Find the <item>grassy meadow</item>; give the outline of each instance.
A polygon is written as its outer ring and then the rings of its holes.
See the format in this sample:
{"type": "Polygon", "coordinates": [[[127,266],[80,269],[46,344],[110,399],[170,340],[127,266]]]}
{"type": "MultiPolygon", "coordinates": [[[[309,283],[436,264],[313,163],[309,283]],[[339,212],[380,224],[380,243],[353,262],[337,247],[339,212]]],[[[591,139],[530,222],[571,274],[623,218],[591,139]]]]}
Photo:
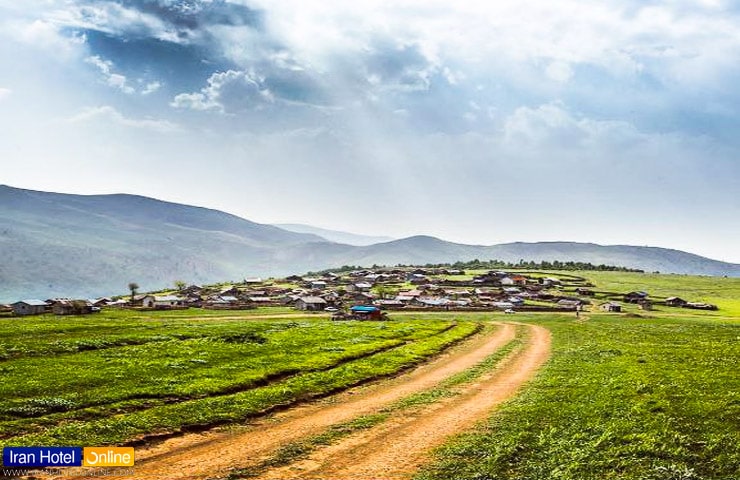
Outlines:
{"type": "Polygon", "coordinates": [[[480,326],[473,322],[446,320],[421,322],[413,320],[382,323],[332,322],[323,316],[262,320],[248,318],[254,313],[244,312],[241,321],[214,315],[196,319],[179,314],[173,317],[164,312],[133,313],[115,312],[99,316],[67,317],[42,316],[0,321],[3,383],[0,387],[0,445],[49,445],[126,443],[145,435],[234,422],[268,411],[272,408],[336,391],[379,376],[392,374],[440,351],[444,347],[474,333],[480,326]]]}
{"type": "Polygon", "coordinates": [[[435,460],[415,480],[484,479],[530,480],[549,479],[576,480],[616,479],[639,480],[735,480],[740,478],[740,316],[740,279],[734,279],[611,272],[582,272],[599,289],[614,291],[646,290],[654,297],[677,295],[687,299],[717,303],[721,310],[708,312],[657,306],[655,311],[644,312],[630,306],[624,314],[588,313],[577,320],[541,315],[517,315],[517,319],[546,326],[553,334],[553,352],[550,360],[526,389],[473,431],[454,438],[436,452],[435,460]]]}
{"type": "MultiPolygon", "coordinates": [[[[586,277],[598,292],[648,291],[655,302],[654,311],[643,311],[629,304],[621,315],[586,311],[578,318],[573,314],[533,313],[528,314],[391,312],[390,322],[331,322],[325,314],[266,319],[264,315],[296,313],[285,309],[246,311],[105,312],[91,316],[7,318],[0,321],[0,445],[64,445],[135,444],[143,438],[239,422],[311,398],[318,397],[397,372],[422,361],[489,325],[490,320],[536,323],[552,331],[552,356],[533,381],[476,429],[457,436],[435,453],[434,461],[418,475],[417,480],[465,479],[568,480],[615,479],[640,480],[731,480],[740,476],[740,279],[610,272],[565,272],[586,277]],[[670,296],[718,304],[718,311],[701,311],[660,306],[660,300],[670,296]]],[[[446,394],[443,386],[404,400],[397,409],[430,402],[446,394]]],[[[492,359],[451,382],[461,381],[494,364],[492,359]]]]}

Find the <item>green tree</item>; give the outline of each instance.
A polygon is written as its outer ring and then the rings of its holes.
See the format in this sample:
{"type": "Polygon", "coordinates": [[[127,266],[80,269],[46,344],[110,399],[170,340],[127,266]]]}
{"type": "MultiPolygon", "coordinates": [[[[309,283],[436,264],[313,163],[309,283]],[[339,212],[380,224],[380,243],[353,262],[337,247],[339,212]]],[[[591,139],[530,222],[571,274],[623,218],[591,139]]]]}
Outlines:
{"type": "Polygon", "coordinates": [[[131,300],[132,304],[134,300],[134,297],[138,289],[140,288],[138,284],[134,282],[129,282],[128,287],[131,293],[131,300]]]}
{"type": "Polygon", "coordinates": [[[185,282],[181,280],[176,280],[174,283],[174,284],[176,288],[179,292],[183,291],[187,285],[186,282],[185,282]]]}

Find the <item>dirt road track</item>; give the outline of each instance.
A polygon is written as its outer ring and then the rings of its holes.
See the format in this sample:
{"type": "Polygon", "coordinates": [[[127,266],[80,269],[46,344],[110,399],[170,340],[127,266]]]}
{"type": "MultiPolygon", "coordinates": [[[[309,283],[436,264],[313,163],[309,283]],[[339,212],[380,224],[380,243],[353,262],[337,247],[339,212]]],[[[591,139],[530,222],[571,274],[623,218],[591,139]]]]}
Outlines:
{"type": "Polygon", "coordinates": [[[478,421],[487,417],[496,406],[512,396],[524,383],[530,379],[549,356],[550,334],[545,328],[530,325],[531,334],[528,345],[520,354],[514,357],[502,368],[468,386],[461,395],[438,403],[426,409],[417,416],[397,418],[316,452],[308,459],[289,466],[268,471],[259,478],[263,480],[310,479],[333,480],[371,480],[410,478],[428,458],[429,451],[439,445],[449,436],[470,428],[478,421]]]}
{"type": "Polygon", "coordinates": [[[201,479],[225,476],[231,469],[254,465],[266,458],[284,444],[321,433],[329,426],[345,422],[365,414],[373,413],[390,404],[409,395],[431,388],[446,378],[472,367],[515,338],[516,326],[502,323],[495,331],[476,337],[470,341],[458,346],[429,363],[399,377],[343,392],[325,401],[294,408],[236,432],[208,432],[204,434],[191,434],[168,440],[147,450],[137,450],[136,469],[137,478],[162,479],[201,479]]]}

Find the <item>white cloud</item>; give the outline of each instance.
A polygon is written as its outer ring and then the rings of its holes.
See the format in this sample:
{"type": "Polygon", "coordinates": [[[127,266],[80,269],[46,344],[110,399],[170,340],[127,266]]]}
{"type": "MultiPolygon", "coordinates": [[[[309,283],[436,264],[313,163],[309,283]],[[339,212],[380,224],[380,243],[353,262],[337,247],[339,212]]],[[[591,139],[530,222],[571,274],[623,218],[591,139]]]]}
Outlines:
{"type": "Polygon", "coordinates": [[[99,69],[105,79],[107,85],[118,89],[127,94],[132,94],[136,92],[136,90],[128,84],[126,76],[119,73],[113,73],[113,62],[101,58],[100,56],[94,55],[85,59],[86,62],[93,65],[99,69]]]}
{"type": "MultiPolygon", "coordinates": [[[[462,79],[494,75],[501,81],[516,83],[527,73],[527,65],[543,65],[539,76],[562,83],[571,80],[575,69],[580,65],[593,66],[616,78],[630,79],[644,72],[668,83],[721,79],[734,82],[736,61],[740,52],[740,35],[737,11],[722,12],[718,1],[699,6],[695,3],[647,4],[620,1],[592,2],[569,0],[554,2],[502,0],[497,2],[426,0],[347,2],[336,0],[288,0],[280,2],[256,1],[266,12],[266,22],[272,35],[286,46],[300,62],[325,72],[337,68],[337,59],[352,55],[360,57],[373,46],[373,39],[382,36],[393,39],[397,45],[417,45],[425,57],[440,68],[451,84],[460,84],[462,79]],[[657,47],[665,47],[677,53],[659,62],[647,61],[638,51],[657,47]]],[[[423,87],[429,76],[420,75],[418,85],[423,87]]],[[[370,80],[382,80],[383,76],[375,75],[370,80]]],[[[536,78],[527,81],[536,84],[536,78]]]]}
{"type": "Polygon", "coordinates": [[[86,40],[83,35],[62,33],[59,25],[49,20],[36,18],[28,19],[10,19],[4,21],[0,20],[0,38],[4,37],[13,42],[17,42],[52,53],[57,60],[68,61],[82,54],[86,40]]]}
{"type": "Polygon", "coordinates": [[[141,94],[144,95],[148,95],[157,91],[162,87],[162,83],[158,81],[154,81],[146,84],[142,90],[141,89],[141,94]]]}
{"type": "Polygon", "coordinates": [[[129,8],[113,1],[97,2],[74,1],[61,3],[52,0],[51,4],[58,8],[47,8],[44,16],[52,23],[69,28],[86,29],[91,29],[111,34],[119,34],[123,33],[141,35],[150,35],[163,41],[178,42],[183,40],[177,35],[177,31],[156,16],[133,8],[129,8]]]}
{"type": "Polygon", "coordinates": [[[229,70],[230,71],[214,73],[208,80],[208,85],[199,92],[178,94],[171,102],[171,106],[178,108],[186,108],[196,110],[214,110],[223,113],[228,113],[259,108],[265,104],[273,101],[272,93],[261,84],[261,80],[250,72],[229,70]]]}
{"type": "Polygon", "coordinates": [[[149,130],[161,133],[172,133],[182,130],[179,126],[167,120],[159,120],[147,118],[141,119],[134,119],[126,117],[113,107],[107,106],[93,107],[85,109],[80,113],[65,120],[69,123],[78,123],[96,121],[103,119],[111,121],[119,125],[139,129],[149,130]]]}
{"type": "Polygon", "coordinates": [[[7,97],[11,95],[12,91],[11,89],[5,88],[0,87],[0,101],[7,97]]]}

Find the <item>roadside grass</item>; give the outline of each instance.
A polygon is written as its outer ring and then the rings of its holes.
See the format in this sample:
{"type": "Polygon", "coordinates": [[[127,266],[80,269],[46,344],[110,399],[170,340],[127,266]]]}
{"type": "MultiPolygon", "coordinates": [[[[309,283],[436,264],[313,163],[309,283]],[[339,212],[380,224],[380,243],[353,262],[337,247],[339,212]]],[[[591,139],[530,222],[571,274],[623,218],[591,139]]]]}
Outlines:
{"type": "Polygon", "coordinates": [[[553,337],[552,358],[524,392],[501,408],[491,419],[472,431],[455,438],[437,452],[436,460],[417,476],[416,480],[483,479],[533,480],[546,479],[575,480],[617,479],[632,480],[727,480],[740,478],[740,377],[737,373],[740,356],[740,322],[702,319],[652,318],[591,314],[587,322],[547,320],[543,316],[536,322],[551,330],[553,337]]]}
{"type": "MultiPolygon", "coordinates": [[[[187,368],[175,368],[175,385],[185,380],[188,369],[193,369],[192,384],[174,392],[179,394],[194,391],[207,396],[168,403],[144,404],[146,408],[117,414],[115,408],[109,410],[105,407],[81,409],[86,414],[98,413],[89,420],[63,417],[67,412],[50,416],[55,426],[42,421],[37,424],[38,431],[6,438],[0,445],[122,444],[153,435],[166,435],[180,430],[201,429],[222,424],[238,422],[301,401],[329,394],[380,377],[394,374],[421,361],[479,330],[481,325],[471,322],[461,322],[454,326],[449,322],[431,321],[423,322],[403,321],[382,323],[314,321],[306,323],[303,327],[276,332],[263,343],[243,345],[249,350],[235,356],[228,355],[217,362],[203,364],[184,361],[179,353],[170,358],[169,369],[173,363],[187,368]],[[259,348],[265,350],[264,367],[279,368],[290,362],[297,373],[286,378],[242,391],[214,396],[203,386],[220,374],[226,379],[242,371],[255,372],[259,348]],[[385,344],[402,339],[401,344],[368,356],[331,365],[313,372],[310,367],[339,358],[353,345],[363,348],[385,344]],[[277,340],[282,332],[286,337],[282,343],[277,340]],[[301,342],[306,342],[306,348],[300,349],[301,342]],[[347,332],[346,338],[342,338],[342,330],[347,332]],[[204,374],[203,368],[213,369],[204,374]]],[[[82,360],[86,351],[48,365],[46,371],[39,371],[37,379],[27,379],[21,389],[44,387],[54,392],[55,401],[50,408],[52,412],[67,408],[60,393],[67,387],[84,395],[97,386],[63,376],[50,377],[56,366],[79,367],[78,374],[84,377],[84,365],[93,368],[101,359],[82,360]]],[[[124,351],[115,361],[120,365],[121,382],[128,382],[127,376],[136,379],[143,389],[167,389],[171,382],[160,381],[160,360],[147,362],[138,369],[132,365],[142,358],[124,351]],[[146,368],[153,368],[152,377],[146,377],[146,368]]],[[[6,434],[23,425],[23,419],[16,419],[6,423],[6,434]]],[[[198,347],[211,354],[209,349],[223,342],[199,341],[198,347]]],[[[155,356],[171,350],[160,347],[146,353],[155,356]]],[[[117,391],[116,384],[106,387],[113,392],[117,391]]],[[[2,388],[17,388],[6,382],[2,388]]],[[[28,365],[19,370],[28,374],[28,365]]],[[[3,394],[0,398],[19,399],[3,394]]],[[[78,401],[77,397],[71,396],[72,402],[78,401]]]]}

